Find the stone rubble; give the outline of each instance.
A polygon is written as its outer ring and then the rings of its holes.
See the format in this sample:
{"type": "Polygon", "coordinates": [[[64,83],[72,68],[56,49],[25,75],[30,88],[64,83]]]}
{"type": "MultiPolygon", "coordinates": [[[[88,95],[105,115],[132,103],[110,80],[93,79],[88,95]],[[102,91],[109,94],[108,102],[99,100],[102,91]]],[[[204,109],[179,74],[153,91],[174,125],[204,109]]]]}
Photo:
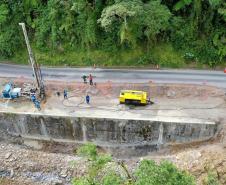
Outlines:
{"type": "MultiPolygon", "coordinates": [[[[73,177],[83,176],[87,170],[87,162],[83,159],[72,155],[66,154],[46,153],[46,152],[28,149],[21,146],[3,143],[0,143],[0,165],[1,163],[0,171],[1,185],[70,185],[73,177]],[[7,160],[11,158],[15,160],[7,160]]],[[[168,153],[162,154],[152,155],[140,158],[124,159],[124,163],[128,168],[130,172],[134,171],[139,164],[140,161],[146,159],[152,159],[158,162],[166,159],[171,161],[181,169],[189,171],[192,174],[198,179],[198,185],[201,185],[207,174],[209,169],[214,169],[220,176],[220,180],[222,184],[226,184],[225,176],[226,178],[226,146],[216,143],[209,145],[202,145],[199,147],[183,149],[178,150],[176,153],[172,154],[168,153]]],[[[123,175],[123,171],[120,166],[114,165],[117,163],[109,163],[105,170],[115,169],[119,174],[125,176],[126,174],[123,175]]]]}
{"type": "MultiPolygon", "coordinates": [[[[12,154],[13,153],[8,153],[5,155],[5,159],[9,159],[9,158],[12,154]]],[[[3,146],[3,148],[4,148],[4,147],[3,146]]]]}
{"type": "Polygon", "coordinates": [[[80,171],[78,168],[79,165],[79,168],[85,166],[81,162],[80,158],[75,156],[66,154],[46,153],[42,151],[33,150],[26,148],[23,146],[16,145],[3,143],[0,143],[0,179],[3,178],[0,184],[3,185],[19,185],[32,184],[37,185],[35,184],[44,185],[69,185],[71,181],[74,174],[80,175],[80,171]],[[76,161],[76,165],[71,165],[72,161],[76,161]]]}

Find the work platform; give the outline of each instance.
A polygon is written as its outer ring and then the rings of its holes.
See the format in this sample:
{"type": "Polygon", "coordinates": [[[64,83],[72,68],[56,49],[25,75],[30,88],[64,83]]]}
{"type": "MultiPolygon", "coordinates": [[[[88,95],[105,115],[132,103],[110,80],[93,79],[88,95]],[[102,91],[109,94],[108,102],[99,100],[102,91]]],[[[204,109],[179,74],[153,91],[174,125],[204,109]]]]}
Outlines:
{"type": "MultiPolygon", "coordinates": [[[[153,105],[143,106],[134,106],[120,105],[118,100],[117,93],[122,87],[129,88],[122,84],[99,84],[95,87],[91,87],[83,84],[63,84],[64,86],[49,84],[50,90],[47,97],[47,102],[41,105],[41,111],[38,111],[29,100],[24,101],[19,99],[13,101],[9,100],[1,100],[0,105],[0,129],[13,137],[23,136],[24,141],[31,140],[40,144],[45,141],[51,141],[63,143],[80,144],[90,141],[111,152],[116,156],[122,156],[129,153],[132,156],[143,155],[158,150],[163,147],[174,144],[181,144],[193,142],[202,142],[215,137],[219,129],[220,120],[224,118],[226,110],[224,92],[213,87],[195,86],[188,86],[180,87],[173,85],[160,85],[140,84],[135,88],[148,91],[151,95],[151,99],[154,103],[153,105]],[[56,91],[61,91],[68,86],[68,99],[64,99],[63,96],[57,96],[56,91]],[[85,94],[90,93],[91,100],[89,105],[85,103],[85,94]]],[[[134,88],[136,84],[130,84],[130,88],[134,88]]]]}

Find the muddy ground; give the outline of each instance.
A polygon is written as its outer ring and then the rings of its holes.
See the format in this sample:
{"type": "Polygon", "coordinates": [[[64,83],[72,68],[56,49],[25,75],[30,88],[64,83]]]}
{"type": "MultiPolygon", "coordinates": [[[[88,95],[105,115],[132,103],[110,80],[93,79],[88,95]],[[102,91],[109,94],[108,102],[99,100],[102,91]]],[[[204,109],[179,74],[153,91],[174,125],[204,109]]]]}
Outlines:
{"type": "MultiPolygon", "coordinates": [[[[225,92],[221,89],[209,86],[205,84],[201,85],[157,84],[151,82],[147,84],[141,84],[113,83],[109,81],[105,83],[100,83],[95,86],[91,86],[81,83],[67,83],[48,81],[46,83],[47,101],[41,104],[42,111],[37,110],[29,99],[21,98],[13,100],[15,101],[7,100],[0,100],[0,110],[4,111],[19,112],[25,112],[60,115],[74,115],[84,117],[90,116],[94,117],[129,118],[150,118],[157,117],[163,119],[175,119],[186,118],[184,119],[194,118],[218,121],[225,116],[225,92]],[[150,99],[155,103],[152,105],[139,107],[120,105],[118,98],[121,89],[127,89],[144,90],[148,92],[150,99]],[[90,104],[88,106],[85,102],[85,94],[89,94],[91,98],[90,104]],[[68,89],[68,99],[64,100],[63,97],[63,90],[68,89]],[[59,97],[55,94],[58,92],[62,93],[59,97]]],[[[22,87],[22,82],[32,83],[24,79],[17,79],[13,81],[18,87],[22,87]]],[[[2,90],[5,83],[9,81],[9,79],[0,79],[0,90],[2,90]]]]}

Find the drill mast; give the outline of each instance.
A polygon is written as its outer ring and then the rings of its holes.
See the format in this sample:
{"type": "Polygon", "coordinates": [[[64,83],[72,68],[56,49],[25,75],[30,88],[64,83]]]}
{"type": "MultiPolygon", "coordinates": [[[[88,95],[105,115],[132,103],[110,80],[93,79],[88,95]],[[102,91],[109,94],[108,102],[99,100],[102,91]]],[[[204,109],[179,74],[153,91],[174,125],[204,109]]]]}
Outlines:
{"type": "Polygon", "coordinates": [[[42,98],[40,99],[44,99],[45,97],[45,90],[40,67],[36,61],[31,48],[28,37],[25,25],[25,23],[19,23],[19,24],[22,28],[25,39],[25,41],[26,43],[29,56],[29,60],[33,70],[33,74],[35,79],[36,84],[36,88],[38,89],[40,97],[42,98]]]}

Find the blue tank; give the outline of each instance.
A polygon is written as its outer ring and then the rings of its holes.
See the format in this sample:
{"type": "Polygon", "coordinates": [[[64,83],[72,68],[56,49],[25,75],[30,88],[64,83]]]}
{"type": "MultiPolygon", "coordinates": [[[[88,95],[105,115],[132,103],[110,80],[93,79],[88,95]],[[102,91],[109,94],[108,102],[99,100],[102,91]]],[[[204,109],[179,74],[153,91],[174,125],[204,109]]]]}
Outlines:
{"type": "Polygon", "coordinates": [[[2,92],[3,98],[10,98],[10,92],[12,88],[12,84],[11,83],[7,83],[9,84],[6,84],[3,91],[2,92]]]}

